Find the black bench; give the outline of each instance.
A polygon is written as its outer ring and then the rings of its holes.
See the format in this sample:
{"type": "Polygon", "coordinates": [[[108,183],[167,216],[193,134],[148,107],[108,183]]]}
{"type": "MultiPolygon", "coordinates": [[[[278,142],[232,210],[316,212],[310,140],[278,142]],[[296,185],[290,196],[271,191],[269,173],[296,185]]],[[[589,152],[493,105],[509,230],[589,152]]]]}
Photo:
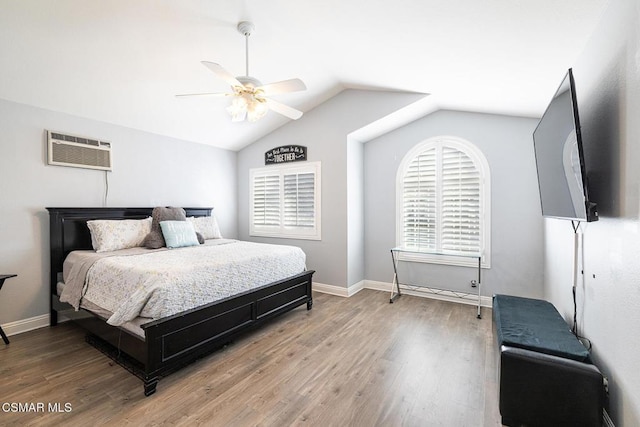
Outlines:
{"type": "Polygon", "coordinates": [[[541,300],[496,294],[493,298],[493,321],[497,337],[499,354],[499,405],[503,424],[510,426],[602,426],[604,394],[603,376],[592,362],[588,351],[570,330],[567,324],[552,304],[541,300]]]}

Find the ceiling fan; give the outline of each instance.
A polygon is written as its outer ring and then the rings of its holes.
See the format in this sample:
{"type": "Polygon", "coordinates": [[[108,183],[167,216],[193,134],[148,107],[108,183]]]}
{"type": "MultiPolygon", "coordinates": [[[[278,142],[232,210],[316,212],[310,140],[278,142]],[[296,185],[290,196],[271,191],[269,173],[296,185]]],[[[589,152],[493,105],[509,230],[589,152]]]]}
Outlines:
{"type": "Polygon", "coordinates": [[[232,121],[237,122],[247,120],[252,122],[260,119],[270,110],[285,116],[291,119],[296,120],[302,116],[302,112],[279,102],[272,100],[269,96],[305,90],[305,84],[299,79],[291,79],[263,85],[259,80],[249,75],[249,58],[248,39],[255,27],[253,23],[246,21],[242,21],[237,26],[237,30],[245,36],[245,55],[246,63],[245,76],[235,77],[219,64],[207,61],[201,62],[221,79],[228,83],[231,87],[231,93],[199,93],[175,95],[179,97],[198,96],[229,96],[233,97],[231,104],[226,110],[232,115],[232,121]]]}

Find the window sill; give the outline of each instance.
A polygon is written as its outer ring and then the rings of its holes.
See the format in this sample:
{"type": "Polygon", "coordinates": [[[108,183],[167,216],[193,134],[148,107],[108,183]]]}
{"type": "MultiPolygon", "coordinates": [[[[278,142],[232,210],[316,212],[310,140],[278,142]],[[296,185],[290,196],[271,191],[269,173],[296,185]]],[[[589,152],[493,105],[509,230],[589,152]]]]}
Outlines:
{"type": "Polygon", "coordinates": [[[278,238],[285,239],[308,240],[313,240],[320,241],[322,236],[316,234],[310,235],[312,234],[286,234],[274,232],[268,232],[250,231],[249,236],[253,237],[257,237],[278,238]]]}

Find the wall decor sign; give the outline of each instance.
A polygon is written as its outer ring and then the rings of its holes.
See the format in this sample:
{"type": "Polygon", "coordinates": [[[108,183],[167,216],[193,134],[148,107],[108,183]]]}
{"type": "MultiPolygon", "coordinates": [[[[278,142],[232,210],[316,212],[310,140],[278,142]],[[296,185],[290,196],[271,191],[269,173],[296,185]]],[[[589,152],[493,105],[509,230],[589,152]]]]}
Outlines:
{"type": "Polygon", "coordinates": [[[285,146],[277,147],[265,152],[265,165],[299,161],[307,161],[307,147],[298,145],[287,145],[285,146]]]}

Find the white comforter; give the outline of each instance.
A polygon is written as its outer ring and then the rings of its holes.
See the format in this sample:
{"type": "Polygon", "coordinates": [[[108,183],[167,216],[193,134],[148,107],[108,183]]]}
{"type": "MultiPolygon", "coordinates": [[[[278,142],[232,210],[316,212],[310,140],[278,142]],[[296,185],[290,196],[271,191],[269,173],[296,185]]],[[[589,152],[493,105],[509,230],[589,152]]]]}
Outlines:
{"type": "Polygon", "coordinates": [[[68,302],[78,308],[85,299],[113,313],[107,322],[112,325],[118,326],[139,316],[154,319],[158,319],[249,290],[303,272],[305,268],[305,254],[301,249],[293,246],[273,245],[231,240],[217,240],[204,245],[152,252],[141,250],[134,254],[129,251],[120,256],[115,251],[103,257],[90,256],[85,268],[70,268],[71,272],[65,279],[65,286],[60,300],[68,302]]]}

